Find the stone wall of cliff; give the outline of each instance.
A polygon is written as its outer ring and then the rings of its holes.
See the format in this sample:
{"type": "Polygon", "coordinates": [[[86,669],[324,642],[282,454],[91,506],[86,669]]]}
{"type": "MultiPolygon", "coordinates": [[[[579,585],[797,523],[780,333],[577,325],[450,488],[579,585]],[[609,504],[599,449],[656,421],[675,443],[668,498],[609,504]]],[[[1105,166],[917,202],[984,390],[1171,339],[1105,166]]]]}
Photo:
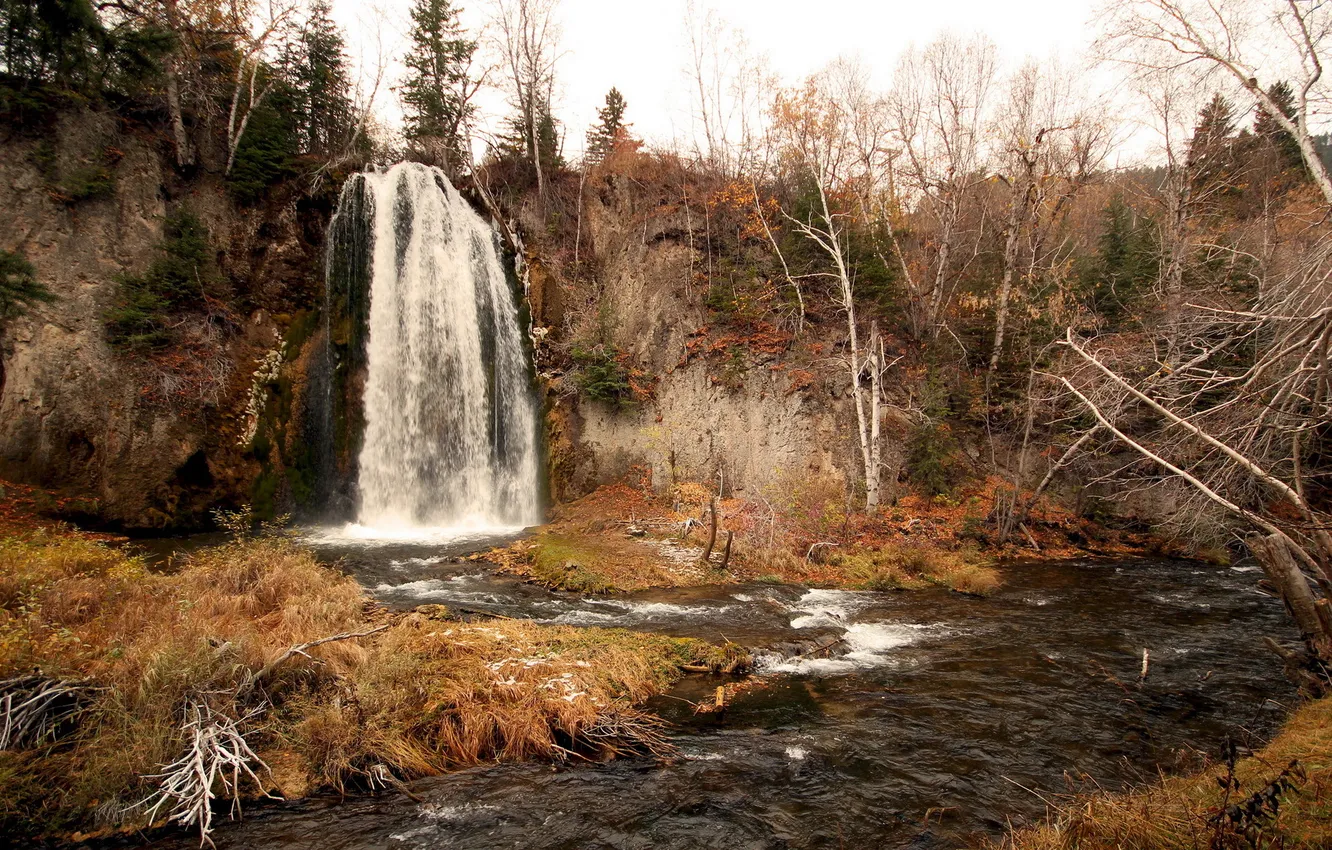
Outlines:
{"type": "Polygon", "coordinates": [[[131,529],[190,527],[204,522],[211,507],[246,502],[261,467],[242,439],[250,425],[247,408],[259,363],[302,310],[308,310],[321,290],[319,245],[330,204],[299,191],[276,191],[270,202],[249,210],[236,207],[217,174],[176,172],[160,132],[107,113],[70,110],[37,131],[14,130],[0,142],[0,193],[9,206],[0,218],[0,249],[21,253],[56,298],[9,322],[0,337],[4,381],[0,386],[0,477],[61,490],[91,500],[90,512],[109,525],[131,529]],[[183,329],[186,345],[149,353],[126,353],[108,345],[103,317],[117,299],[122,275],[142,273],[160,255],[166,216],[186,208],[204,223],[225,283],[226,297],[208,305],[209,321],[183,329]],[[62,188],[90,173],[100,174],[104,185],[86,197],[72,197],[62,188]]]}

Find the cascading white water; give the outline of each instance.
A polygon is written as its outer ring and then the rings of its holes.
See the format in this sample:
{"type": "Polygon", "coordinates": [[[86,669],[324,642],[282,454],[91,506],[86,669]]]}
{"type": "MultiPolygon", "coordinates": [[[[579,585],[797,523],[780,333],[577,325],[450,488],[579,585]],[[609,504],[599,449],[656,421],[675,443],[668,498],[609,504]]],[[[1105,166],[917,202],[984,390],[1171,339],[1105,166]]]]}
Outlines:
{"type": "Polygon", "coordinates": [[[514,295],[505,276],[496,232],[465,202],[440,170],[415,163],[401,163],[385,172],[363,175],[372,246],[364,437],[359,457],[359,529],[367,536],[411,536],[425,531],[474,530],[530,525],[539,521],[536,406],[527,367],[514,295]]]}

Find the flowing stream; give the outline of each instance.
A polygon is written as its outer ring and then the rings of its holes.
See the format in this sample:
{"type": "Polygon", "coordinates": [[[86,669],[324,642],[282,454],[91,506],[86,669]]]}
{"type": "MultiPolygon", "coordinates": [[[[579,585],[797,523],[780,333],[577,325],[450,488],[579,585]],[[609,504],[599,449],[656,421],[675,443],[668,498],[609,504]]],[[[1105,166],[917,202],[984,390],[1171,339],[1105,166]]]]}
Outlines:
{"type": "MultiPolygon", "coordinates": [[[[742,693],[723,712],[696,714],[692,707],[712,695],[719,679],[695,674],[649,706],[671,721],[681,757],[668,764],[630,760],[555,768],[545,764],[494,765],[412,783],[412,792],[339,800],[328,796],[260,808],[214,834],[217,848],[372,850],[383,848],[785,848],[956,847],[999,836],[1008,821],[1040,818],[1051,796],[1096,785],[1113,789],[1217,751],[1227,735],[1255,743],[1273,730],[1295,695],[1260,638],[1292,639],[1279,603],[1255,589],[1255,568],[1133,560],[1011,566],[996,597],[980,600],[942,591],[876,593],[761,585],[690,588],[598,597],[554,592],[499,575],[461,556],[500,543],[538,519],[536,413],[516,307],[493,233],[436,169],[406,163],[351,183],[335,221],[353,250],[329,263],[367,270],[370,295],[357,523],[311,532],[306,541],[394,608],[438,602],[470,616],[496,614],[558,624],[630,628],[753,647],[761,686],[742,693]],[[1138,681],[1145,648],[1152,659],[1146,680],[1138,681]]],[[[197,837],[160,840],[161,847],[197,847],[197,837]]]]}
{"type": "Polygon", "coordinates": [[[740,643],[757,649],[762,687],[743,694],[722,714],[694,714],[691,704],[709,698],[719,679],[693,675],[649,706],[671,721],[682,758],[668,765],[632,760],[554,768],[545,764],[494,765],[412,783],[420,803],[398,794],[340,800],[324,797],[254,811],[214,835],[219,848],[370,850],[377,848],[723,848],[959,847],[1002,834],[1006,818],[1041,818],[1047,798],[1095,782],[1112,789],[1217,752],[1227,734],[1251,741],[1271,733],[1295,698],[1277,663],[1259,645],[1262,635],[1294,639],[1279,603],[1256,590],[1257,569],[1150,560],[1088,561],[1010,566],[999,594],[983,601],[939,590],[881,593],[744,585],[653,591],[605,597],[553,592],[493,573],[460,555],[497,540],[488,537],[432,546],[314,544],[392,607],[433,603],[554,623],[630,628],[740,643]],[[832,652],[799,656],[837,637],[845,639],[832,652]],[[1144,647],[1152,657],[1146,682],[1138,681],[1144,647]]]}

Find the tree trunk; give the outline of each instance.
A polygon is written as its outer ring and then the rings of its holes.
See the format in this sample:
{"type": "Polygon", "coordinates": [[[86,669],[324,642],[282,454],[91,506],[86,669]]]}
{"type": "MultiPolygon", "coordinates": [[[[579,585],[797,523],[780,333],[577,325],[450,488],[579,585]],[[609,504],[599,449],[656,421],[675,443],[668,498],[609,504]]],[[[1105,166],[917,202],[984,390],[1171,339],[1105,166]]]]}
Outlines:
{"type": "Polygon", "coordinates": [[[871,322],[870,353],[864,365],[870,370],[870,424],[869,447],[865,473],[866,481],[866,513],[873,513],[878,507],[880,498],[882,375],[883,369],[882,340],[878,331],[877,322],[871,322]]]}
{"type": "Polygon", "coordinates": [[[1310,650],[1317,657],[1324,660],[1332,659],[1332,621],[1326,600],[1316,599],[1309,582],[1296,563],[1285,540],[1278,534],[1251,537],[1245,542],[1275,586],[1310,650]]]}
{"type": "MultiPolygon", "coordinates": [[[[996,318],[995,333],[988,370],[993,374],[997,369],[1001,356],[1005,336],[1009,304],[1013,282],[1016,272],[1018,249],[1023,228],[1026,223],[1034,184],[1033,177],[1034,163],[1028,160],[1022,184],[1014,189],[1014,196],[1011,203],[1005,245],[1003,275],[996,307],[996,318]]],[[[987,389],[990,380],[987,376],[987,389]]]]}
{"type": "Polygon", "coordinates": [[[701,564],[706,565],[710,562],[711,555],[715,546],[718,526],[718,498],[715,496],[710,499],[710,514],[709,533],[704,551],[700,561],[701,564]]]}
{"type": "Polygon", "coordinates": [[[177,167],[184,167],[194,163],[184,122],[180,97],[179,76],[176,66],[176,60],[172,57],[166,64],[166,83],[167,101],[175,145],[177,167]]]}

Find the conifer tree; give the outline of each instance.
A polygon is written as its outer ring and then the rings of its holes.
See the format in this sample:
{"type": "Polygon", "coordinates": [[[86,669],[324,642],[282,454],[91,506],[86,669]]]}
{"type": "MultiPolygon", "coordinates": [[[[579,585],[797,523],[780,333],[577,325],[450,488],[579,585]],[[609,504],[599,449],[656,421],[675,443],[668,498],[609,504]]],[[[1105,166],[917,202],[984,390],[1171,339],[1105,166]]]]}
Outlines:
{"type": "MultiPolygon", "coordinates": [[[[1260,105],[1254,120],[1254,134],[1261,141],[1266,143],[1277,154],[1281,169],[1299,168],[1303,166],[1302,156],[1297,139],[1280,126],[1276,118],[1267,110],[1260,105]]],[[[1293,120],[1296,114],[1294,93],[1288,82],[1280,81],[1268,88],[1268,95],[1285,116],[1293,120]]]]}
{"type": "Polygon", "coordinates": [[[1148,223],[1139,220],[1137,213],[1126,203],[1122,195],[1115,194],[1104,210],[1104,230],[1100,238],[1096,255],[1083,270],[1082,276],[1092,309],[1115,326],[1124,318],[1129,304],[1156,279],[1159,269],[1159,252],[1148,223]]]}
{"type": "Polygon", "coordinates": [[[344,38],[332,18],[329,0],[315,0],[311,7],[309,19],[299,38],[298,53],[293,70],[294,98],[305,152],[331,156],[348,142],[353,123],[350,84],[344,38]]]}
{"type": "Polygon", "coordinates": [[[480,83],[471,77],[471,62],[477,48],[477,41],[467,38],[459,20],[460,11],[447,0],[418,0],[411,11],[412,27],[410,34],[412,45],[404,60],[409,71],[400,93],[405,115],[405,135],[420,154],[452,174],[457,173],[471,160],[462,129],[474,110],[469,101],[480,83]]]}
{"type": "Polygon", "coordinates": [[[19,253],[0,250],[0,327],[7,320],[20,314],[24,309],[37,303],[54,301],[54,297],[47,287],[36,279],[35,268],[19,253]]]}
{"type": "Polygon", "coordinates": [[[599,122],[589,130],[587,141],[587,156],[591,162],[601,162],[614,151],[617,145],[627,136],[628,126],[623,119],[627,103],[617,88],[612,87],[605,99],[605,106],[598,110],[599,122]]]}
{"type": "Polygon", "coordinates": [[[1186,163],[1196,186],[1210,188],[1223,185],[1233,176],[1235,129],[1234,111],[1229,101],[1218,92],[1199,113],[1199,118],[1188,148],[1186,163]]]}

